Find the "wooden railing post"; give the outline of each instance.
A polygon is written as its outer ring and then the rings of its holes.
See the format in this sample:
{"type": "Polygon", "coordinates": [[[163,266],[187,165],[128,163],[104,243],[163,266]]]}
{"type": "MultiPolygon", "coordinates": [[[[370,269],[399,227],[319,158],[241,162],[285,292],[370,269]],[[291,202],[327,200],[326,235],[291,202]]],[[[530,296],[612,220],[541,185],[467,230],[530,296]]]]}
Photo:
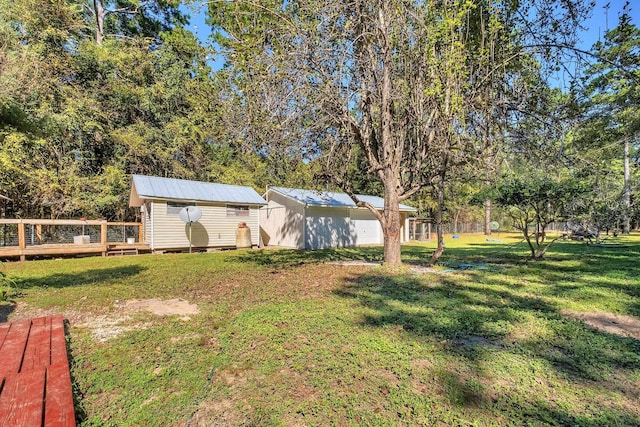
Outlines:
{"type": "Polygon", "coordinates": [[[17,224],[18,228],[18,236],[19,248],[21,249],[20,260],[21,261],[25,261],[26,258],[23,251],[26,247],[26,245],[25,224],[21,221],[21,222],[17,224]]]}
{"type": "Polygon", "coordinates": [[[142,224],[139,224],[138,227],[139,228],[138,243],[143,243],[144,241],[144,237],[143,232],[144,234],[144,228],[142,224]]]}
{"type": "Polygon", "coordinates": [[[106,220],[102,222],[101,223],[101,231],[100,235],[101,239],[101,244],[103,247],[103,256],[107,256],[107,222],[106,220]]]}
{"type": "Polygon", "coordinates": [[[36,224],[36,240],[37,244],[42,244],[42,225],[40,224],[36,224]]]}

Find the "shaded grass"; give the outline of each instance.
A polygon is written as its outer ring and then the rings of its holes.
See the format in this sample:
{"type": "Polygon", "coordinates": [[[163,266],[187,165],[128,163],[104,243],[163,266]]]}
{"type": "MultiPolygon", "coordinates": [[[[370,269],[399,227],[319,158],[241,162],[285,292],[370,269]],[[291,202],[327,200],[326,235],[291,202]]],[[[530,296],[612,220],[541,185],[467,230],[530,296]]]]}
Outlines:
{"type": "MultiPolygon", "coordinates": [[[[603,311],[640,316],[638,296],[640,241],[637,236],[621,239],[627,248],[597,248],[574,242],[555,242],[543,262],[527,262],[527,250],[515,236],[502,235],[503,242],[488,242],[481,235],[447,240],[444,263],[485,263],[490,269],[441,268],[434,274],[391,273],[379,268],[337,266],[328,262],[340,260],[382,260],[381,247],[307,252],[281,250],[237,251],[209,254],[148,256],[28,262],[7,265],[5,269],[15,279],[19,293],[15,301],[24,306],[62,312],[69,318],[72,371],[82,425],[438,425],[640,425],[640,341],[608,334],[561,315],[561,310],[603,311]],[[117,300],[153,298],[184,298],[200,305],[201,313],[188,321],[139,313],[128,322],[139,327],[105,342],[98,342],[81,319],[119,315],[117,300]]],[[[433,244],[416,244],[403,247],[403,258],[410,264],[427,264],[433,244]]]]}

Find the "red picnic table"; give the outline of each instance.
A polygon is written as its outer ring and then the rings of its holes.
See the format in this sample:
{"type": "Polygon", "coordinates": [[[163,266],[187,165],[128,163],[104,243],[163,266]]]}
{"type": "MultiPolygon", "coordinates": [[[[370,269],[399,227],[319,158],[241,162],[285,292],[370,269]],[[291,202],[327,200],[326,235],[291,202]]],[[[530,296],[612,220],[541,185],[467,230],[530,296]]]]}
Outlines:
{"type": "Polygon", "coordinates": [[[0,324],[0,426],[24,426],[67,427],[76,425],[69,367],[67,356],[63,319],[62,314],[0,324]]]}

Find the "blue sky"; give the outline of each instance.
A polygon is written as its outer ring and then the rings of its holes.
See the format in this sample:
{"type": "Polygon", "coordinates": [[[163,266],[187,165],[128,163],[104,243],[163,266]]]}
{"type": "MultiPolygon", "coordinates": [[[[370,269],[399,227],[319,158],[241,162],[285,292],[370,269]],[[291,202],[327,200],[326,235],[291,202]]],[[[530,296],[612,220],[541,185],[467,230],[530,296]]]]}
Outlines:
{"type": "MultiPolygon", "coordinates": [[[[627,0],[597,0],[591,18],[585,22],[585,26],[589,29],[583,34],[581,47],[586,50],[590,48],[598,39],[603,37],[606,31],[616,27],[618,23],[618,18],[621,13],[627,0]],[[609,5],[608,9],[604,6],[609,5]]],[[[630,0],[632,22],[637,26],[640,26],[640,5],[637,0],[630,0]]]]}
{"type": "MultiPolygon", "coordinates": [[[[627,0],[596,0],[596,5],[593,10],[591,18],[585,22],[586,31],[582,32],[581,38],[581,42],[578,47],[585,50],[589,50],[594,43],[603,36],[606,31],[613,28],[617,25],[619,15],[622,11],[627,0]]],[[[205,22],[205,16],[206,6],[201,6],[203,3],[196,2],[189,8],[182,7],[191,17],[191,23],[186,27],[196,35],[206,47],[210,44],[209,35],[212,33],[209,27],[205,22]]],[[[636,0],[630,0],[632,21],[638,26],[640,26],[640,3],[636,0]]],[[[221,58],[212,58],[212,66],[216,69],[222,67],[222,62],[221,58]]]]}

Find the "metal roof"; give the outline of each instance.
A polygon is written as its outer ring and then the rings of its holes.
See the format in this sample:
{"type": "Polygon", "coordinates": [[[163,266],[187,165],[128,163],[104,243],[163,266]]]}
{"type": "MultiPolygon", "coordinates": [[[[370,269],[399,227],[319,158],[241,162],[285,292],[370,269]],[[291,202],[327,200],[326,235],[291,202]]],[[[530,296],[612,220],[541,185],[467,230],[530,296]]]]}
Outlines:
{"type": "MultiPolygon", "coordinates": [[[[322,191],[298,189],[279,187],[271,187],[268,189],[306,205],[313,206],[341,207],[350,208],[356,208],[357,206],[350,196],[345,193],[322,191]]],[[[357,194],[356,196],[360,201],[368,203],[380,210],[384,209],[384,199],[377,196],[363,195],[357,194]]],[[[416,208],[403,204],[399,204],[400,211],[417,211],[416,208]]]]}
{"type": "Polygon", "coordinates": [[[254,189],[250,187],[195,181],[139,175],[132,175],[132,202],[134,195],[134,189],[138,199],[160,199],[179,200],[188,201],[234,203],[258,205],[266,205],[265,201],[254,189]]]}

